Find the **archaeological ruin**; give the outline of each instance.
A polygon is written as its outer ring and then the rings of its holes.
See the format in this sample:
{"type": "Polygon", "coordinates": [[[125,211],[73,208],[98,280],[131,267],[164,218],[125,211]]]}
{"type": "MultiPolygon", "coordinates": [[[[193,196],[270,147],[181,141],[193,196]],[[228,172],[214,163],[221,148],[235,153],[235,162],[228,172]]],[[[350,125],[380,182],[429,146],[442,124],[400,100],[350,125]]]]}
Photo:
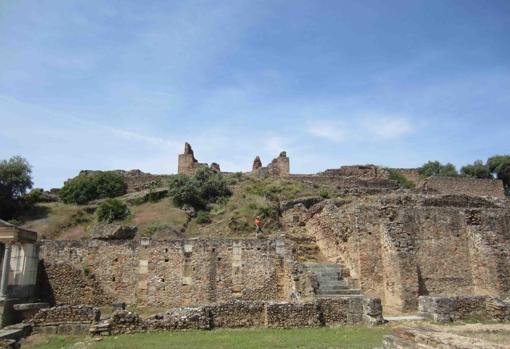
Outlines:
{"type": "MultiPolygon", "coordinates": [[[[207,329],[226,327],[301,327],[364,323],[374,325],[383,323],[383,311],[397,313],[419,313],[425,318],[442,322],[456,320],[475,313],[501,321],[510,320],[510,273],[510,203],[500,180],[457,177],[420,177],[416,169],[389,169],[373,165],[344,166],[314,174],[292,174],[288,154],[283,151],[266,166],[256,157],[250,170],[242,174],[255,179],[265,178],[292,181],[341,193],[335,197],[308,196],[280,202],[278,209],[280,230],[265,238],[227,238],[159,239],[139,235],[135,227],[112,225],[95,230],[87,240],[36,240],[36,233],[0,221],[0,237],[2,256],[1,293],[4,325],[24,320],[36,333],[89,333],[103,335],[152,330],[207,329]],[[167,308],[167,312],[143,319],[137,314],[122,309],[126,306],[167,308]],[[404,189],[391,173],[396,172],[416,184],[414,188],[404,189]],[[118,305],[111,317],[100,321],[99,307],[118,305]],[[311,251],[321,259],[309,258],[311,251]]],[[[160,188],[163,196],[169,191],[164,188],[171,175],[152,175],[139,170],[119,171],[127,183],[128,193],[143,193],[149,188],[160,188]]],[[[190,145],[186,143],[183,154],[178,156],[178,175],[193,175],[200,166],[209,166],[198,162],[190,145]]],[[[405,348],[413,331],[401,330],[385,341],[386,348],[405,348]]],[[[221,172],[219,164],[214,163],[209,167],[216,172],[221,172]]],[[[82,171],[79,175],[88,175],[94,171],[82,171]]]]}

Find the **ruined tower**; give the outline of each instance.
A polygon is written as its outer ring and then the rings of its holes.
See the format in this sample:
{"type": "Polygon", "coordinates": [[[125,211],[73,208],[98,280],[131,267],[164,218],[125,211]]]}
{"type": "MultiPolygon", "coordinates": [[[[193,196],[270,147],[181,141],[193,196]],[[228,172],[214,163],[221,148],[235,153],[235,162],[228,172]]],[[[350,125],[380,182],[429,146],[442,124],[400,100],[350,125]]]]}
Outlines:
{"type": "Polygon", "coordinates": [[[198,161],[194,158],[194,153],[190,144],[186,142],[183,154],[179,154],[178,159],[178,174],[190,175],[194,174],[199,165],[198,161]]]}
{"type": "Polygon", "coordinates": [[[252,168],[252,172],[254,172],[258,170],[258,169],[262,167],[262,163],[260,157],[258,156],[257,155],[253,162],[252,168]]]}

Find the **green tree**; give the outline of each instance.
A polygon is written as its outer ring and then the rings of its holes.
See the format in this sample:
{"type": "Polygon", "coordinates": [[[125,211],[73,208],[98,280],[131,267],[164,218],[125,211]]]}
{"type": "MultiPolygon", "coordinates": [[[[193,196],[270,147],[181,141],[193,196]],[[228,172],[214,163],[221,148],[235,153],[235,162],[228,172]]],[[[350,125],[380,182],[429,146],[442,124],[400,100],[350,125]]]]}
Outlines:
{"type": "Polygon", "coordinates": [[[98,207],[96,211],[96,215],[99,222],[111,223],[116,220],[121,220],[127,217],[130,213],[129,209],[125,203],[117,199],[109,198],[102,202],[98,207]]]}
{"type": "Polygon", "coordinates": [[[461,168],[461,174],[465,175],[466,176],[478,178],[493,178],[492,174],[488,166],[489,165],[484,164],[482,160],[477,160],[472,164],[466,165],[461,168]]]}
{"type": "Polygon", "coordinates": [[[497,178],[502,180],[506,191],[507,195],[510,195],[510,155],[499,155],[488,158],[487,165],[489,169],[497,178]]]}
{"type": "Polygon", "coordinates": [[[443,164],[438,161],[430,161],[418,168],[418,172],[424,177],[437,176],[457,176],[458,173],[454,165],[450,163],[443,164]]]}
{"type": "Polygon", "coordinates": [[[190,177],[181,175],[175,176],[170,182],[170,188],[169,192],[175,205],[181,207],[188,204],[198,210],[206,210],[208,203],[213,203],[221,198],[228,197],[232,194],[224,177],[219,173],[217,173],[205,166],[198,169],[194,175],[190,177]]]}
{"type": "Polygon", "coordinates": [[[59,194],[62,200],[66,203],[70,203],[83,204],[89,201],[102,198],[111,198],[125,194],[127,190],[127,186],[123,178],[120,174],[110,171],[98,172],[86,175],[80,175],[66,182],[61,190],[59,194]]]}
{"type": "Polygon", "coordinates": [[[9,219],[15,214],[19,207],[21,202],[21,197],[25,194],[28,189],[32,188],[33,184],[31,174],[32,171],[31,166],[28,161],[20,156],[14,156],[9,159],[0,161],[0,218],[9,219]]]}

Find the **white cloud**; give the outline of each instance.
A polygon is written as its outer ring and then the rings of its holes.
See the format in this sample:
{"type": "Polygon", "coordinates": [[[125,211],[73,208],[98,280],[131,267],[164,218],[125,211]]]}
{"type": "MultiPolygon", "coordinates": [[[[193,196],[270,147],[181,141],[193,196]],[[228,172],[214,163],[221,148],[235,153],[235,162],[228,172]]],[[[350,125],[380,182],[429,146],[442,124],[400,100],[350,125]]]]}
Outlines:
{"type": "Polygon", "coordinates": [[[330,141],[337,142],[341,142],[347,140],[348,136],[346,132],[346,129],[338,124],[335,124],[334,122],[322,120],[316,120],[316,121],[309,123],[308,129],[309,133],[317,137],[325,139],[330,141]]]}
{"type": "Polygon", "coordinates": [[[383,116],[381,117],[371,117],[364,120],[363,123],[364,128],[366,128],[369,133],[379,138],[384,140],[395,139],[415,131],[415,127],[409,119],[400,117],[393,117],[383,116]]]}
{"type": "Polygon", "coordinates": [[[307,132],[313,136],[337,143],[348,141],[382,141],[393,140],[414,132],[416,128],[409,117],[399,117],[383,115],[376,115],[372,113],[354,113],[355,117],[350,117],[348,122],[344,122],[342,119],[338,120],[328,120],[330,119],[315,120],[307,123],[307,132]]]}

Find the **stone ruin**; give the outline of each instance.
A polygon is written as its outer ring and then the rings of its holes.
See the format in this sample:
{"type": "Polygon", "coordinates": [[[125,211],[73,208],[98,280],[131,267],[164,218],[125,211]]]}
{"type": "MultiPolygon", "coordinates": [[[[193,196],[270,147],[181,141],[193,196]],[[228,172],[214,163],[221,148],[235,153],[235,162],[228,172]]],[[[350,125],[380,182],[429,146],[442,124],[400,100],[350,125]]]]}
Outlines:
{"type": "Polygon", "coordinates": [[[279,156],[271,161],[267,166],[268,167],[263,167],[260,157],[258,156],[254,159],[251,173],[259,177],[269,176],[274,177],[286,177],[290,175],[290,163],[285,150],[279,154],[279,156]]]}
{"type": "MultiPolygon", "coordinates": [[[[188,176],[194,175],[198,168],[203,167],[208,167],[208,163],[199,163],[197,159],[194,157],[194,153],[192,148],[190,144],[186,142],[185,145],[183,154],[179,154],[178,159],[178,174],[185,175],[190,175],[188,176]]],[[[218,163],[213,162],[210,167],[213,171],[218,173],[221,172],[220,167],[218,163]]]]}
{"type": "MultiPolygon", "coordinates": [[[[288,154],[283,152],[264,168],[259,155],[255,158],[249,176],[286,178],[334,190],[342,195],[330,199],[318,196],[282,201],[278,207],[283,231],[276,239],[182,239],[162,240],[137,236],[135,227],[111,226],[93,233],[92,239],[77,241],[40,240],[37,245],[40,281],[38,292],[42,302],[55,306],[32,316],[31,326],[41,332],[73,333],[89,329],[95,335],[157,330],[204,329],[227,327],[293,327],[367,323],[377,324],[382,322],[382,307],[397,312],[419,312],[423,317],[442,322],[465,319],[473,315],[499,321],[510,321],[510,301],[504,297],[510,293],[510,204],[500,180],[434,177],[422,179],[415,169],[392,169],[416,183],[415,189],[403,189],[391,176],[391,170],[375,165],[344,166],[314,174],[290,174],[288,154]],[[97,307],[114,303],[169,308],[167,312],[142,319],[136,314],[121,309],[105,321],[97,321],[97,307]],[[306,261],[302,258],[309,250],[318,251],[327,262],[306,261]],[[292,298],[295,292],[301,299],[292,298]],[[298,238],[290,236],[297,232],[298,238]]],[[[416,344],[425,345],[415,338],[448,343],[450,339],[431,331],[399,330],[385,340],[385,348],[402,348],[416,344]]],[[[163,182],[165,175],[153,175],[135,171],[120,171],[128,184],[128,191],[135,191],[157,181],[163,182]]],[[[195,159],[191,146],[186,142],[184,153],[179,156],[179,174],[191,175],[203,165],[195,159]]],[[[220,173],[219,164],[211,163],[211,169],[220,173]]]]}

